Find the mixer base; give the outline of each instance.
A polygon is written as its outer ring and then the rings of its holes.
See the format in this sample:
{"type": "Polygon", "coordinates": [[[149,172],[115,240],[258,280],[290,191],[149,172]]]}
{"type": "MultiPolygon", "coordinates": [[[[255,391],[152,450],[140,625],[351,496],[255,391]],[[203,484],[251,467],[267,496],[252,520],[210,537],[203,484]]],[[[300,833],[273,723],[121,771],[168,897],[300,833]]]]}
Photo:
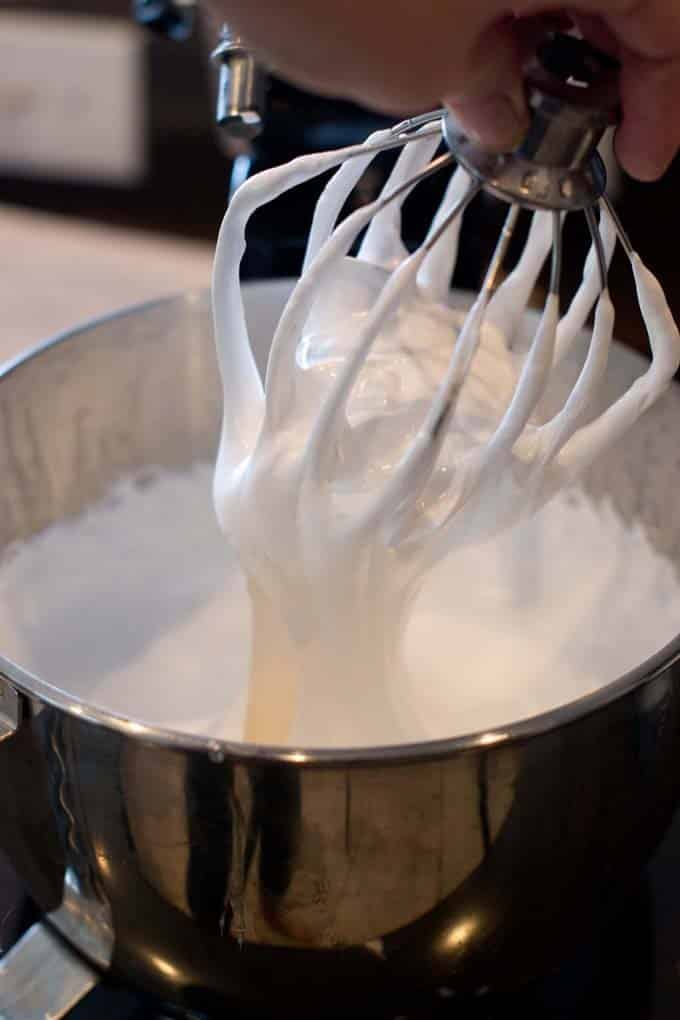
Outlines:
{"type": "Polygon", "coordinates": [[[33,925],[0,961],[1,1015],[4,1020],[62,1020],[99,982],[99,975],[84,959],[77,954],[47,925],[39,922],[33,925]]]}

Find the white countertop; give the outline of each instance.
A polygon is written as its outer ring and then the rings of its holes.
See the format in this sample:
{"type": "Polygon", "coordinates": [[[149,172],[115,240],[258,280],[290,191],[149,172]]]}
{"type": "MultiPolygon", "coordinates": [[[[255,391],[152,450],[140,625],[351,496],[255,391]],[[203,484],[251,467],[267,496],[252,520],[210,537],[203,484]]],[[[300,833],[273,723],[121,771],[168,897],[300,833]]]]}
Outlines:
{"type": "Polygon", "coordinates": [[[180,291],[209,286],[213,249],[209,244],[180,240],[78,221],[0,204],[0,362],[39,341],[80,323],[122,307],[180,291]]]}

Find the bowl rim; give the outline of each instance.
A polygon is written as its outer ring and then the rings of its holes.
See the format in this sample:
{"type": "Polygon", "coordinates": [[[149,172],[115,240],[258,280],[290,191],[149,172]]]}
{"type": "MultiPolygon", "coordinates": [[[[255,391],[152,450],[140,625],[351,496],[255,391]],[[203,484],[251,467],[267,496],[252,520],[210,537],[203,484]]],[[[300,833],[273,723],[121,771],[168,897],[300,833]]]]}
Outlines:
{"type": "MultiPolygon", "coordinates": [[[[537,737],[576,722],[620,700],[663,675],[680,661],[680,631],[677,636],[636,667],[592,692],[558,707],[501,726],[451,737],[413,743],[374,746],[319,748],[257,744],[227,740],[183,732],[159,725],[141,723],[128,716],[107,710],[56,687],[0,654],[0,676],[21,694],[82,721],[161,748],[206,754],[217,764],[227,761],[260,762],[329,767],[375,764],[388,765],[445,758],[463,752],[484,750],[537,737]]],[[[39,342],[0,364],[0,384],[5,383],[12,373],[51,349],[78,338],[100,326],[159,307],[205,302],[210,293],[208,288],[175,293],[128,306],[89,320],[39,342]]],[[[272,282],[284,286],[284,279],[249,281],[242,286],[251,289],[271,287],[272,282]]],[[[644,361],[638,353],[626,348],[627,355],[644,361]]]]}

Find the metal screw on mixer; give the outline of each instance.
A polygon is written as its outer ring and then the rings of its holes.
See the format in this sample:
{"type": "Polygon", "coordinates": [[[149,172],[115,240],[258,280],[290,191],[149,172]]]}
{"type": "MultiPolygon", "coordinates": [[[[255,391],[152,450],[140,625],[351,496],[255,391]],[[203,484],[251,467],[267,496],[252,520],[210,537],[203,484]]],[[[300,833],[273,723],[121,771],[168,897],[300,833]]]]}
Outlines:
{"type": "MultiPolygon", "coordinates": [[[[221,27],[219,44],[210,55],[219,68],[215,120],[227,139],[251,141],[261,133],[263,125],[263,115],[267,76],[243,40],[225,24],[221,27]]],[[[155,33],[179,42],[187,40],[193,33],[196,21],[196,0],[132,0],[132,14],[139,24],[155,33]]]]}
{"type": "Polygon", "coordinates": [[[232,137],[251,140],[258,136],[262,130],[265,87],[265,77],[251,52],[238,35],[232,33],[228,25],[223,25],[219,44],[210,56],[219,65],[219,75],[216,114],[216,123],[232,137]]]}

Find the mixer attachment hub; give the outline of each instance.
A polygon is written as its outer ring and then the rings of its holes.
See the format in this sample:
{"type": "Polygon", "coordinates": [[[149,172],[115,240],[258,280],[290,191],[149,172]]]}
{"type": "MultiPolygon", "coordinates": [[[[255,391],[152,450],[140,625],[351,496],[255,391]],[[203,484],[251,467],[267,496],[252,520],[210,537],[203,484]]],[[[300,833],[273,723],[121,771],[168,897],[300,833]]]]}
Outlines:
{"type": "Polygon", "coordinates": [[[619,113],[618,90],[619,63],[579,39],[556,32],[544,42],[527,71],[526,80],[531,123],[527,136],[514,153],[490,154],[463,133],[450,112],[443,118],[443,131],[446,142],[458,161],[474,177],[482,181],[486,189],[500,198],[535,210],[580,211],[597,203],[606,189],[606,175],[604,165],[596,150],[607,128],[617,123],[619,113]]]}
{"type": "Polygon", "coordinates": [[[458,162],[474,177],[483,182],[485,190],[506,202],[517,203],[528,209],[539,210],[580,211],[595,204],[606,190],[606,171],[602,160],[596,152],[586,165],[573,168],[544,166],[524,157],[518,151],[511,154],[493,154],[483,149],[462,132],[451,113],[447,113],[443,120],[442,127],[445,140],[458,162]]]}

